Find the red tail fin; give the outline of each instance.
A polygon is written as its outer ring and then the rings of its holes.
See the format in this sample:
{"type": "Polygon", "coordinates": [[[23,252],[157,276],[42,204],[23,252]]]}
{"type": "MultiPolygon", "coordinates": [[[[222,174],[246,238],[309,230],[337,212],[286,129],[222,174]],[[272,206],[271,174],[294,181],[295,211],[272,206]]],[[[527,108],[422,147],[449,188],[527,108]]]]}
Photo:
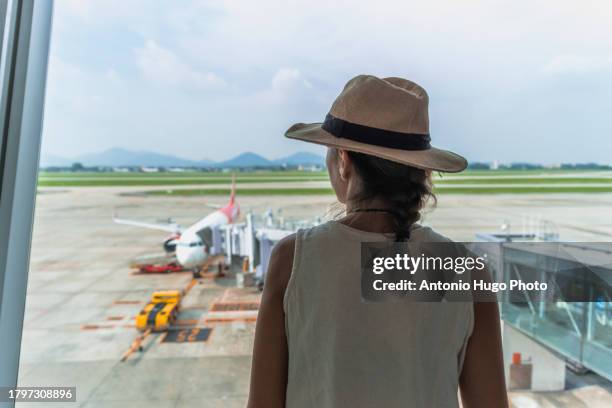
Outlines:
{"type": "Polygon", "coordinates": [[[232,176],[232,184],[230,198],[230,204],[234,205],[235,199],[236,183],[236,179],[235,172],[232,176]]]}

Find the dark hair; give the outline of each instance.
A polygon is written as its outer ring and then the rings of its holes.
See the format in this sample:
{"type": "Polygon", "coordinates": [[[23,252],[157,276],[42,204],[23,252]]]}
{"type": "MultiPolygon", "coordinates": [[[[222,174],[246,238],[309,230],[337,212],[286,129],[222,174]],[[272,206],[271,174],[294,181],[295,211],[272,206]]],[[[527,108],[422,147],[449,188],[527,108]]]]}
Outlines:
{"type": "Polygon", "coordinates": [[[348,154],[352,161],[356,172],[362,183],[362,187],[357,197],[351,197],[351,199],[361,201],[379,197],[388,202],[389,207],[385,207],[393,214],[395,221],[394,232],[396,236],[396,241],[406,241],[410,236],[410,227],[420,219],[420,212],[431,198],[435,204],[436,200],[431,180],[431,172],[366,154],[348,151],[348,154]]]}

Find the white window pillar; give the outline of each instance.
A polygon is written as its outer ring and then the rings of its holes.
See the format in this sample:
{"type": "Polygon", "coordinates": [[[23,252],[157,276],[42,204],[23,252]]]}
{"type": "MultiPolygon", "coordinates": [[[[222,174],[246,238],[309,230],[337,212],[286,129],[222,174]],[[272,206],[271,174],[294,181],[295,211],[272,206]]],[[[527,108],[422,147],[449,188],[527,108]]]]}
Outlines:
{"type": "MultiPolygon", "coordinates": [[[[49,43],[53,0],[38,1],[30,0],[1,0],[0,5],[0,36],[5,40],[1,46],[0,81],[0,348],[2,356],[0,367],[0,386],[15,387],[17,382],[21,337],[24,312],[34,207],[36,192],[49,43]]],[[[13,407],[13,403],[1,403],[0,406],[13,407]]]]}

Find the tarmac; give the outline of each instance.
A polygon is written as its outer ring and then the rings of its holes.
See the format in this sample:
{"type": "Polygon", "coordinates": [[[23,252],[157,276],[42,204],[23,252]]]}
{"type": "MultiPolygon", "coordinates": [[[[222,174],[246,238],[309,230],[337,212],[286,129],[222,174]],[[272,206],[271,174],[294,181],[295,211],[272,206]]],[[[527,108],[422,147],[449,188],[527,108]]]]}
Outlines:
{"type": "MultiPolygon", "coordinates": [[[[119,360],[138,334],[134,326],[134,318],[155,290],[183,289],[193,278],[189,272],[150,275],[134,274],[128,265],[133,258],[147,254],[160,254],[166,233],[113,224],[112,215],[155,222],[170,217],[185,227],[209,212],[204,203],[224,204],[226,197],[166,197],[125,194],[145,190],[139,187],[42,188],[37,199],[19,377],[19,386],[77,386],[77,403],[64,406],[95,407],[244,407],[247,399],[254,327],[254,314],[247,312],[216,312],[212,310],[213,303],[258,302],[259,290],[252,288],[236,288],[231,272],[223,279],[208,274],[196,284],[185,299],[179,319],[197,327],[213,328],[207,341],[186,343],[163,343],[163,334],[152,334],[145,339],[142,352],[136,351],[124,363],[119,360]]],[[[436,210],[426,212],[423,222],[456,241],[473,240],[476,232],[499,232],[501,224],[509,225],[512,232],[521,232],[552,220],[546,228],[559,234],[565,241],[612,241],[612,194],[453,195],[441,195],[436,210]]],[[[567,390],[553,393],[513,392],[509,396],[514,407],[612,407],[612,385],[595,375],[577,376],[569,373],[567,390]]],[[[335,213],[332,196],[278,197],[241,196],[236,195],[243,212],[263,213],[269,209],[286,219],[307,220],[335,213]]],[[[18,407],[42,407],[43,403],[17,403],[18,407]]]]}

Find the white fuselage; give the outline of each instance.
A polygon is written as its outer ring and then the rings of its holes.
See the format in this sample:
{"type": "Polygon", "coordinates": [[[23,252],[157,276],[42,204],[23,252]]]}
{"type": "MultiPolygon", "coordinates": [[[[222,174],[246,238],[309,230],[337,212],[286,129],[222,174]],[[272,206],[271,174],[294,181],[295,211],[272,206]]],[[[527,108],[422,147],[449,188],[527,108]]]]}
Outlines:
{"type": "Polygon", "coordinates": [[[206,247],[198,233],[205,229],[229,224],[239,215],[239,209],[238,205],[234,203],[230,203],[225,207],[212,213],[195,223],[184,231],[176,243],[176,258],[178,263],[186,269],[193,269],[202,266],[208,257],[210,249],[206,247]]]}
{"type": "Polygon", "coordinates": [[[200,237],[196,235],[194,236],[181,235],[181,236],[176,243],[175,253],[177,262],[186,269],[192,269],[201,266],[205,261],[208,255],[206,247],[200,237]]]}
{"type": "Polygon", "coordinates": [[[172,234],[164,240],[163,245],[164,249],[168,252],[175,252],[176,260],[180,265],[186,269],[198,269],[204,265],[211,250],[204,243],[200,234],[205,230],[229,224],[233,222],[239,215],[239,206],[235,199],[235,184],[233,181],[229,202],[223,207],[206,216],[195,223],[182,232],[177,224],[171,223],[164,225],[154,224],[141,221],[123,219],[112,216],[115,223],[152,229],[156,229],[166,231],[172,234]]]}

